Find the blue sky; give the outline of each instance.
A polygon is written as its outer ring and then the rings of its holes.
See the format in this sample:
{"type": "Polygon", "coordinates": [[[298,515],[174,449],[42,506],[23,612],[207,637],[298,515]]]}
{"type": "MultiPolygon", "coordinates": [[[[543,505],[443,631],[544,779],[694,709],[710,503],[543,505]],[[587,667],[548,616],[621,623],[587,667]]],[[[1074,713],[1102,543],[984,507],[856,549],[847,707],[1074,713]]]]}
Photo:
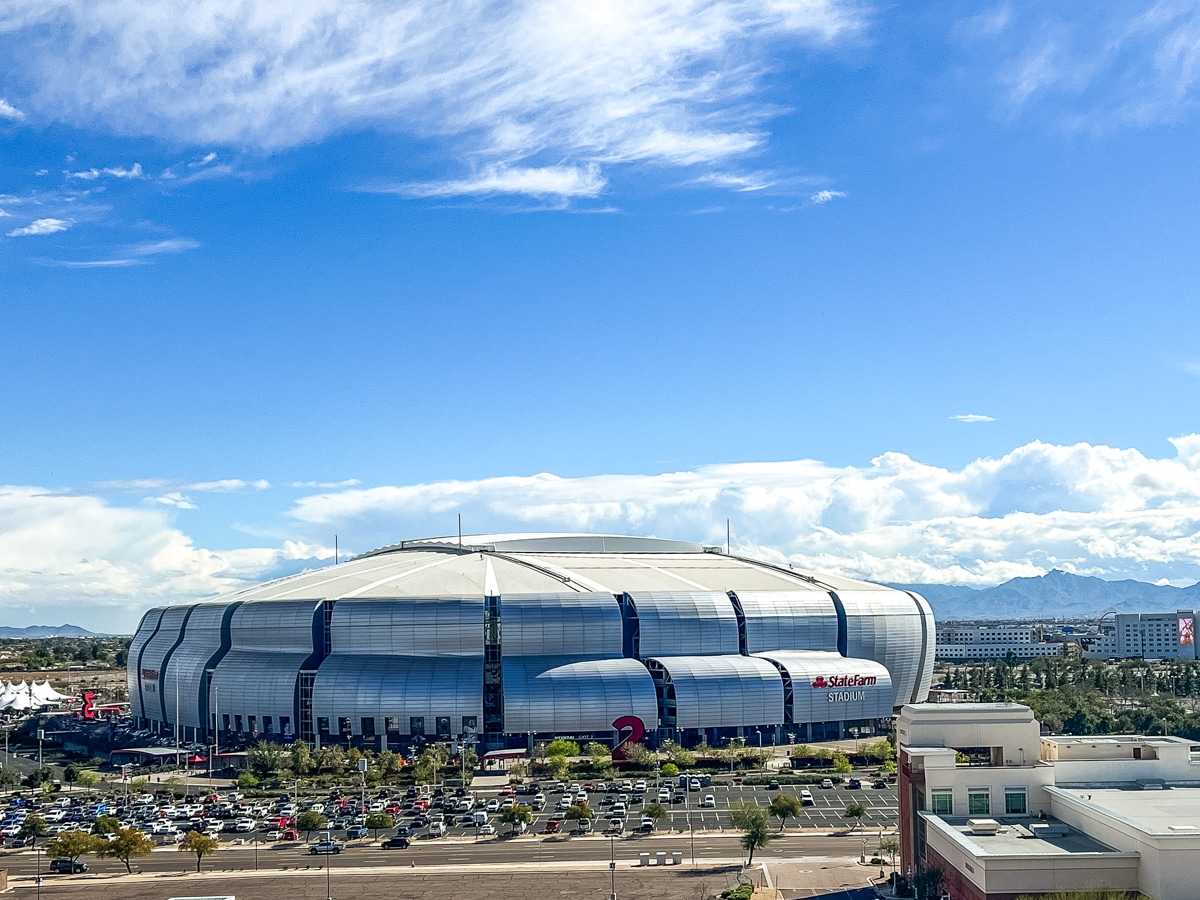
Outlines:
{"type": "Polygon", "coordinates": [[[142,609],[329,562],[334,534],[354,552],[413,535],[450,532],[460,510],[469,529],[613,530],[716,541],[730,517],[740,549],[873,579],[984,584],[1051,569],[1188,584],[1200,578],[1197,313],[1197,73],[1200,3],[847,4],[836,0],[661,0],[655,3],[357,3],[200,0],[180,10],[133,0],[16,0],[0,10],[0,376],[0,621],[132,625],[142,609]]]}

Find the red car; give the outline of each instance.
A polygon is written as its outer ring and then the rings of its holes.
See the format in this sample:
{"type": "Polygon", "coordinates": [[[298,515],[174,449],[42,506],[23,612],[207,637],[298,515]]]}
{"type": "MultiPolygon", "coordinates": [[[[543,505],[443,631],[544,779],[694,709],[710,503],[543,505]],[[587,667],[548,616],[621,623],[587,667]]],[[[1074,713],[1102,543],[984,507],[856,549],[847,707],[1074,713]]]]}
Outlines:
{"type": "Polygon", "coordinates": [[[545,833],[548,834],[552,834],[560,832],[561,828],[561,822],[557,820],[550,820],[546,822],[545,833]]]}

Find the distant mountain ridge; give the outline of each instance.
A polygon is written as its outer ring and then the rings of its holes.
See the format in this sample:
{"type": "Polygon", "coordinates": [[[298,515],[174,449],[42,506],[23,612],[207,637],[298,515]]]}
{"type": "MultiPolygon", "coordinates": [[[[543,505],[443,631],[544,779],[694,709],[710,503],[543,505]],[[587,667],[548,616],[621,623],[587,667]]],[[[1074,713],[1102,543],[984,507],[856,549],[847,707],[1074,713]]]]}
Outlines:
{"type": "Polygon", "coordinates": [[[964,586],[929,584],[892,585],[898,588],[916,591],[928,600],[938,620],[990,619],[1009,620],[1031,620],[1061,618],[1097,618],[1106,611],[1129,612],[1167,612],[1200,607],[1200,583],[1181,588],[1165,585],[1156,585],[1134,580],[1107,581],[1096,577],[1076,575],[1058,570],[1054,570],[1043,576],[1013,579],[995,587],[980,589],[964,586]]]}
{"type": "Polygon", "coordinates": [[[0,639],[41,638],[80,638],[104,636],[89,631],[81,627],[69,624],[58,626],[33,625],[19,628],[0,626],[0,639]]]}

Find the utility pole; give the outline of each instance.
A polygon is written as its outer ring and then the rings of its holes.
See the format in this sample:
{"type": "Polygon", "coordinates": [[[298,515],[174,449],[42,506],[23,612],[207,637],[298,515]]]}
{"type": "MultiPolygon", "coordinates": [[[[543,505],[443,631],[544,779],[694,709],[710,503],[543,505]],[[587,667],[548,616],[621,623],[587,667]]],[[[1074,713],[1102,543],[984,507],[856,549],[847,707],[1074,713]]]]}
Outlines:
{"type": "Polygon", "coordinates": [[[617,896],[615,888],[615,872],[616,868],[615,857],[615,835],[610,835],[610,900],[617,900],[617,896]]]}

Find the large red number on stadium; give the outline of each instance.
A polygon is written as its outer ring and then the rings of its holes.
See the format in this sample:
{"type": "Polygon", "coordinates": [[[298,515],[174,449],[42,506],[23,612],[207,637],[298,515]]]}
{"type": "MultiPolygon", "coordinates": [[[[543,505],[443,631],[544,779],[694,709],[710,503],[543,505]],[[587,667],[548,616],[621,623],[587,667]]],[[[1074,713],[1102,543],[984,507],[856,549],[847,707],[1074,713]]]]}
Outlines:
{"type": "Polygon", "coordinates": [[[626,747],[631,744],[640,742],[645,735],[645,723],[637,716],[628,715],[620,717],[611,724],[618,732],[618,737],[625,729],[629,729],[629,734],[623,738],[613,750],[612,755],[613,760],[623,760],[627,759],[626,747]]]}
{"type": "Polygon", "coordinates": [[[94,700],[95,694],[92,692],[85,692],[83,695],[83,705],[81,709],[82,717],[86,719],[93,719],[96,715],[94,707],[94,700]]]}

